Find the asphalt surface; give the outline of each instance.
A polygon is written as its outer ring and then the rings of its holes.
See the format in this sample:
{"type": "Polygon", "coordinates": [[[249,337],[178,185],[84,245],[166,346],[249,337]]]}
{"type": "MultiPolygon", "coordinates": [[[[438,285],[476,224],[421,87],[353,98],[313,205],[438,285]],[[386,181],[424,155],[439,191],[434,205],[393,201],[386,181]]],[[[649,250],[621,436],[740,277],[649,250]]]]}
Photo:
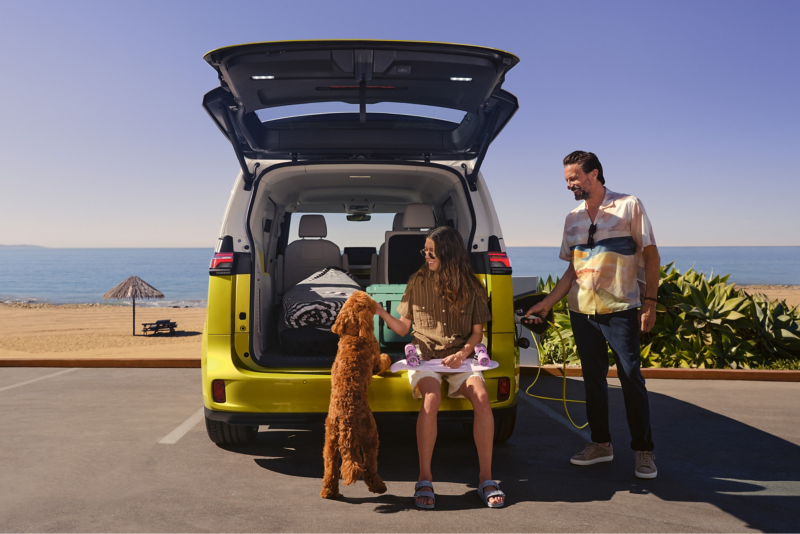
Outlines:
{"type": "MultiPolygon", "coordinates": [[[[659,532],[712,531],[800,531],[800,383],[777,383],[648,380],[659,477],[649,481],[636,479],[620,389],[610,389],[615,461],[588,467],[571,466],[567,460],[585,445],[585,436],[565,422],[561,403],[521,399],[515,436],[494,450],[494,473],[508,497],[504,509],[485,509],[476,494],[477,460],[474,447],[459,424],[441,424],[434,459],[436,510],[416,510],[411,497],[418,472],[413,421],[379,425],[381,444],[378,470],[389,487],[385,495],[371,495],[362,482],[341,488],[344,498],[334,501],[321,499],[323,428],[262,427],[254,447],[223,449],[210,442],[201,419],[200,371],[196,369],[84,369],[0,368],[0,532],[245,532],[268,531],[325,532],[526,532],[549,531],[659,532]]],[[[544,376],[534,387],[533,393],[560,397],[561,379],[544,376]]],[[[582,382],[571,378],[567,395],[582,399],[582,382]]],[[[582,405],[571,405],[574,419],[586,421],[582,405]]]]}

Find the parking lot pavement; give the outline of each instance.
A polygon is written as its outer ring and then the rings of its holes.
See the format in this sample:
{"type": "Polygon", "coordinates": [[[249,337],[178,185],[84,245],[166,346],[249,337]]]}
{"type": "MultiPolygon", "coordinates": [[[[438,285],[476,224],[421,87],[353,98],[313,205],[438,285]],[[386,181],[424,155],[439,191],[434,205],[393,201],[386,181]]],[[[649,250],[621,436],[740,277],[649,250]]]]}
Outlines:
{"type": "MultiPolygon", "coordinates": [[[[800,434],[796,408],[800,403],[800,384],[781,383],[648,381],[659,477],[646,482],[635,478],[620,389],[610,389],[615,461],[583,468],[569,465],[568,458],[584,446],[584,438],[564,424],[561,403],[521,399],[516,431],[512,439],[494,449],[494,474],[509,497],[505,509],[484,508],[476,494],[477,462],[474,446],[458,424],[441,424],[434,459],[436,510],[416,510],[411,499],[417,468],[413,418],[399,424],[379,422],[381,445],[378,470],[389,486],[386,495],[370,495],[362,482],[341,489],[345,497],[337,501],[320,500],[323,430],[319,427],[262,427],[255,446],[225,449],[211,443],[197,414],[202,403],[198,369],[80,369],[57,375],[59,369],[0,369],[0,530],[17,532],[244,531],[439,531],[443,532],[624,531],[798,531],[800,500],[800,434]]],[[[560,398],[561,379],[543,376],[532,392],[560,398]]],[[[582,398],[582,382],[569,380],[568,397],[582,398]]],[[[574,404],[573,419],[585,421],[583,408],[574,404]]],[[[523,390],[532,378],[524,377],[523,390]]]]}

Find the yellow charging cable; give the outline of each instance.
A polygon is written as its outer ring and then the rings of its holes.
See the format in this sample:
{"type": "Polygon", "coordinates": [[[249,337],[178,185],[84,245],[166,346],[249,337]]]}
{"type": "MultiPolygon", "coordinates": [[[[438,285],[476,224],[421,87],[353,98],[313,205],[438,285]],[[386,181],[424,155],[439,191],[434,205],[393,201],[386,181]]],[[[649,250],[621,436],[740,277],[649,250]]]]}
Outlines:
{"type": "Polygon", "coordinates": [[[540,364],[535,378],[533,382],[525,391],[526,394],[532,397],[545,400],[558,401],[563,401],[564,410],[571,424],[578,429],[583,429],[588,426],[588,422],[579,427],[572,419],[568,409],[567,402],[581,403],[585,404],[585,401],[569,399],[566,398],[566,392],[567,376],[566,372],[567,354],[566,346],[560,331],[552,321],[550,324],[555,330],[560,340],[563,352],[562,375],[563,375],[562,398],[555,398],[547,397],[531,394],[529,391],[536,383],[540,375],[542,366],[541,363],[541,357],[543,353],[543,349],[541,345],[538,341],[535,334],[531,336],[533,339],[540,357],[540,364]]]}

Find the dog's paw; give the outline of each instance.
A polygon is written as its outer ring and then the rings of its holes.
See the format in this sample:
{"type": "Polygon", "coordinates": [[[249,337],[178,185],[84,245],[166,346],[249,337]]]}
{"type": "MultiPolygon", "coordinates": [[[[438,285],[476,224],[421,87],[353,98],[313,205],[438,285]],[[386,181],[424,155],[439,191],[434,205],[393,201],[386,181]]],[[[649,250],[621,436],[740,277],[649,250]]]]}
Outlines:
{"type": "Polygon", "coordinates": [[[376,374],[380,374],[386,371],[391,367],[392,363],[390,357],[386,354],[380,354],[379,359],[379,372],[376,374]]]}
{"type": "Polygon", "coordinates": [[[387,487],[382,480],[378,479],[378,480],[368,485],[368,490],[373,493],[382,494],[387,491],[387,487]]]}
{"type": "Polygon", "coordinates": [[[340,493],[329,488],[323,488],[321,492],[320,491],[320,496],[325,499],[336,499],[340,497],[340,493]]]}

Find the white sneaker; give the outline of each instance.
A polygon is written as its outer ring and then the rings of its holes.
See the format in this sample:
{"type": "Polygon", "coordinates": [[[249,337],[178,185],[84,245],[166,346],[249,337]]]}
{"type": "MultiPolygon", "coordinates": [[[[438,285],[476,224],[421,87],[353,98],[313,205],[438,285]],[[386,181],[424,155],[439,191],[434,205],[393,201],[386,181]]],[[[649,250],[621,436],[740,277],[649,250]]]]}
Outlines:
{"type": "Polygon", "coordinates": [[[577,454],[570,459],[571,464],[584,466],[602,462],[608,462],[613,460],[613,449],[611,445],[603,445],[599,443],[592,442],[587,445],[583,451],[577,454]]]}
{"type": "Polygon", "coordinates": [[[635,474],[637,478],[648,479],[656,478],[657,474],[657,469],[654,461],[655,457],[653,453],[649,451],[635,451],[635,474]]]}

